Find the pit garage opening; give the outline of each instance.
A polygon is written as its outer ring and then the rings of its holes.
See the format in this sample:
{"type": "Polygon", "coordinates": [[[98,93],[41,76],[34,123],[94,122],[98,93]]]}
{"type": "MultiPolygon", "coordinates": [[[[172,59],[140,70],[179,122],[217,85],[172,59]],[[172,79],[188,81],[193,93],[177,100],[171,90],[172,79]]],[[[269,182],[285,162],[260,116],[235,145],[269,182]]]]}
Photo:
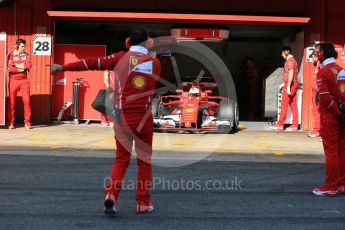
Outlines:
{"type": "MultiPolygon", "coordinates": [[[[130,31],[134,29],[141,28],[147,29],[152,37],[167,36],[171,36],[171,30],[175,28],[215,28],[229,31],[229,38],[220,42],[202,42],[211,49],[221,58],[228,68],[234,81],[236,88],[236,93],[239,107],[240,121],[249,121],[266,122],[276,119],[274,114],[265,112],[267,100],[264,99],[269,94],[276,94],[278,89],[265,89],[265,80],[279,68],[283,66],[283,60],[281,56],[281,47],[285,45],[291,46],[300,68],[301,73],[303,68],[304,34],[303,30],[304,24],[308,22],[310,18],[300,18],[296,22],[296,18],[293,18],[289,21],[279,22],[270,20],[263,22],[259,20],[242,23],[237,22],[233,23],[222,22],[212,23],[212,21],[200,23],[175,23],[176,20],[172,18],[163,22],[130,22],[122,20],[104,18],[101,20],[98,18],[78,18],[59,16],[51,12],[51,16],[56,16],[55,25],[55,44],[82,44],[105,45],[107,55],[124,49],[124,42],[130,31]],[[257,74],[253,74],[248,66],[252,67],[254,64],[257,69],[257,74]],[[256,79],[252,79],[254,75],[256,79]]],[[[204,71],[203,75],[203,79],[212,78],[206,67],[196,61],[176,54],[174,63],[178,68],[178,73],[181,77],[181,82],[190,82],[200,75],[200,70],[204,71]]],[[[170,74],[176,75],[173,68],[170,74]]],[[[270,103],[277,103],[272,99],[270,103]]],[[[281,78],[281,76],[275,76],[275,78],[281,78]]]]}

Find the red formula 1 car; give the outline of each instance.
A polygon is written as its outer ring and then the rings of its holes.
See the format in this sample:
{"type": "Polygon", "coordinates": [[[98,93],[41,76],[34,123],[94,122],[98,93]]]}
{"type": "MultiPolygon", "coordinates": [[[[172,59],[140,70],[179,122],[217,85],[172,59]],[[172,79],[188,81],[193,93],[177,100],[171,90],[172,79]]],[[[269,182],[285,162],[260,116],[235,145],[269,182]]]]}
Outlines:
{"type": "Polygon", "coordinates": [[[239,123],[238,107],[236,101],[230,99],[222,96],[211,96],[212,90],[202,90],[198,81],[194,81],[193,83],[190,83],[191,87],[189,91],[185,90],[176,90],[177,95],[171,95],[161,96],[154,101],[153,106],[154,124],[155,130],[205,132],[221,132],[225,133],[234,132],[239,123]]]}

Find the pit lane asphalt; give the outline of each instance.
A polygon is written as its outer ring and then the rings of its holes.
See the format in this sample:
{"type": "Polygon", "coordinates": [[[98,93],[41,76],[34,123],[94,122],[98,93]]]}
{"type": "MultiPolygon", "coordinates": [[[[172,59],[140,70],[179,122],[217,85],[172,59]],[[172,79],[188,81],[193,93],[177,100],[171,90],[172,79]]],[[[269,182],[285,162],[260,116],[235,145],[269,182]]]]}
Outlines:
{"type": "Polygon", "coordinates": [[[111,129],[97,125],[55,125],[36,127],[30,131],[21,127],[14,130],[0,129],[0,229],[175,229],[344,229],[344,212],[345,196],[333,198],[317,197],[311,194],[311,189],[321,184],[324,178],[324,160],[321,143],[316,139],[306,137],[305,132],[295,132],[291,133],[244,130],[230,135],[217,134],[205,135],[155,133],[154,148],[154,184],[152,199],[157,211],[145,216],[139,216],[134,213],[135,203],[132,182],[136,175],[135,160],[131,164],[126,177],[126,189],[121,193],[118,205],[118,216],[111,218],[105,217],[103,213],[103,180],[108,175],[114,156],[113,133],[111,129]],[[203,158],[194,158],[202,154],[203,158]]]}
{"type": "MultiPolygon", "coordinates": [[[[152,198],[156,210],[152,213],[143,216],[135,214],[135,195],[133,189],[133,180],[136,175],[136,164],[133,160],[126,175],[125,188],[121,193],[118,203],[118,213],[116,217],[106,217],[103,213],[103,180],[108,175],[113,159],[102,157],[68,157],[45,154],[52,149],[24,149],[25,155],[20,155],[20,149],[13,148],[0,151],[0,229],[148,229],[152,230],[171,229],[263,229],[344,229],[345,210],[344,212],[345,196],[330,198],[313,196],[310,189],[321,184],[324,177],[324,165],[319,163],[278,163],[283,158],[291,158],[291,155],[269,157],[272,162],[223,161],[215,156],[212,160],[203,160],[180,167],[165,167],[157,166],[157,159],[153,167],[154,179],[152,198]],[[34,156],[38,150],[42,152],[40,156],[34,156]]],[[[262,155],[253,154],[253,159],[262,155]]]]}

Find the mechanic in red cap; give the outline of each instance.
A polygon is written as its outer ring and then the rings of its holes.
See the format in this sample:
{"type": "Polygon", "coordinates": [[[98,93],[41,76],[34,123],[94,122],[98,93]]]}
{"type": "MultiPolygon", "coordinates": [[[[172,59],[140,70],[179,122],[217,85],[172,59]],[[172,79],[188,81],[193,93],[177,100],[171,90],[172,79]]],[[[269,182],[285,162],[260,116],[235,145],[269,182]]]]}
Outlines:
{"type": "Polygon", "coordinates": [[[317,81],[320,97],[319,106],[319,110],[321,117],[321,127],[320,134],[322,138],[324,150],[326,158],[326,180],[320,188],[313,189],[313,193],[316,195],[327,196],[335,196],[340,193],[345,193],[345,102],[345,70],[340,67],[335,61],[337,57],[337,53],[332,43],[325,42],[316,45],[316,52],[322,65],[322,67],[317,75],[317,81]]]}
{"type": "Polygon", "coordinates": [[[22,39],[18,39],[15,44],[15,50],[9,53],[8,58],[9,86],[10,101],[9,118],[9,129],[14,129],[15,113],[15,107],[17,94],[19,91],[21,92],[24,106],[24,118],[25,126],[28,130],[32,128],[31,123],[31,118],[30,95],[30,90],[28,76],[28,72],[32,65],[30,55],[25,51],[26,41],[22,39]]]}
{"type": "Polygon", "coordinates": [[[276,125],[270,127],[273,130],[283,130],[287,114],[288,106],[290,106],[293,118],[292,123],[290,127],[286,128],[286,131],[297,131],[298,127],[298,118],[297,99],[296,95],[298,88],[298,78],[297,80],[298,72],[298,65],[294,57],[293,57],[291,48],[286,46],[282,48],[282,56],[286,61],[284,67],[283,82],[280,86],[282,89],[282,96],[281,111],[279,119],[276,125]]]}
{"type": "Polygon", "coordinates": [[[88,59],[64,65],[51,64],[51,72],[60,71],[106,70],[114,70],[116,79],[114,81],[114,108],[111,112],[114,116],[114,128],[116,144],[116,158],[113,165],[108,183],[105,189],[105,214],[116,214],[116,205],[119,193],[122,186],[125,174],[130,162],[133,140],[135,143],[135,150],[137,154],[137,159],[138,171],[136,185],[136,199],[137,203],[136,210],[138,214],[146,213],[154,210],[154,208],[150,200],[150,191],[152,184],[152,166],[151,162],[152,152],[153,125],[152,108],[152,100],[155,92],[156,82],[159,78],[161,69],[160,61],[150,56],[147,48],[152,47],[153,40],[148,37],[147,31],[140,29],[132,32],[126,42],[126,46],[130,50],[127,52],[121,52],[105,57],[93,59],[88,59]]]}

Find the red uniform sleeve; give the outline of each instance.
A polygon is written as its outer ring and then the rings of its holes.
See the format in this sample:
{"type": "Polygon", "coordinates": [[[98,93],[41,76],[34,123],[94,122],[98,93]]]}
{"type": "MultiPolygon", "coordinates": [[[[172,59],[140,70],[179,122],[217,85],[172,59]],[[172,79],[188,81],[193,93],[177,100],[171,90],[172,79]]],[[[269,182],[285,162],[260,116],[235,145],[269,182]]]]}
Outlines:
{"type": "Polygon", "coordinates": [[[63,71],[75,71],[96,70],[113,70],[116,65],[121,59],[124,56],[125,52],[118,52],[120,53],[113,54],[108,56],[96,58],[90,58],[75,62],[64,65],[63,66],[63,71]]]}
{"type": "Polygon", "coordinates": [[[319,101],[319,105],[321,110],[327,110],[329,111],[337,117],[341,114],[341,112],[338,107],[338,104],[334,97],[332,96],[330,88],[329,80],[327,76],[327,72],[322,70],[317,73],[318,86],[320,99],[319,101]]]}
{"type": "Polygon", "coordinates": [[[13,60],[13,53],[9,53],[7,58],[8,62],[8,67],[7,65],[8,72],[12,74],[13,73],[18,73],[18,70],[15,66],[14,68],[15,62],[13,60]]]}
{"type": "Polygon", "coordinates": [[[25,61],[19,61],[16,63],[13,59],[13,53],[10,53],[8,56],[8,72],[12,74],[18,73],[23,71],[17,71],[20,70],[16,67],[14,66],[17,64],[25,62],[24,63],[24,68],[25,70],[29,70],[32,66],[31,58],[30,57],[28,53],[25,53],[26,58],[25,61]]]}

